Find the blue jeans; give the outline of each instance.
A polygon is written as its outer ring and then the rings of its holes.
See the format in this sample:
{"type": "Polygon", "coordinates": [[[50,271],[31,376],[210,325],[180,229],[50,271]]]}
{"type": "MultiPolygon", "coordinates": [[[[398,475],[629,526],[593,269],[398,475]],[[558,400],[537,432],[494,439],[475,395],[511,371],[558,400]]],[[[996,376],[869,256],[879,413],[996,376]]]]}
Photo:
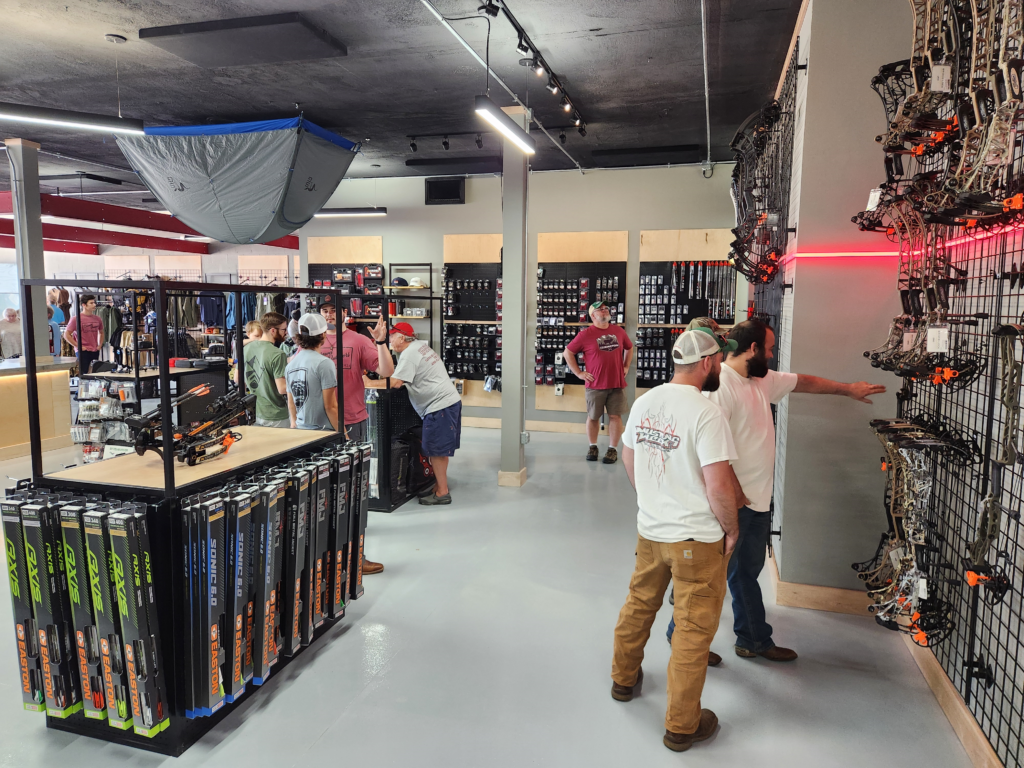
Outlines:
{"type": "MultiPolygon", "coordinates": [[[[771,625],[767,624],[761,590],[757,579],[764,566],[771,521],[771,514],[767,512],[758,512],[744,507],[738,510],[739,526],[739,539],[729,561],[727,579],[732,598],[736,646],[756,652],[762,652],[774,647],[771,625]]],[[[671,640],[674,629],[674,620],[669,623],[667,637],[671,640]]]]}

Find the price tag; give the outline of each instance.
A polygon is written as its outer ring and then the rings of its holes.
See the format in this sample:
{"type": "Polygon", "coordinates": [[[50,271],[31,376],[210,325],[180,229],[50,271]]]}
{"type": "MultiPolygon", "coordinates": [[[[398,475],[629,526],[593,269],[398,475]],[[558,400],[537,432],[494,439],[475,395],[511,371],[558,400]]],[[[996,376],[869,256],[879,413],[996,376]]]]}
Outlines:
{"type": "Polygon", "coordinates": [[[921,577],[918,582],[917,596],[919,600],[924,600],[928,599],[927,579],[925,577],[921,577]]]}
{"type": "Polygon", "coordinates": [[[880,201],[882,190],[881,188],[873,188],[870,193],[866,211],[872,211],[876,209],[880,201]]]}
{"type": "Polygon", "coordinates": [[[894,568],[898,569],[901,561],[904,555],[904,550],[901,546],[890,551],[890,557],[891,563],[894,568]]]}
{"type": "Polygon", "coordinates": [[[135,453],[134,447],[128,446],[104,445],[103,450],[103,459],[108,459],[113,457],[135,453]]]}
{"type": "Polygon", "coordinates": [[[949,326],[945,324],[935,324],[929,326],[927,332],[926,351],[929,353],[948,353],[949,349],[949,326]]]}
{"type": "Polygon", "coordinates": [[[945,64],[932,65],[931,74],[930,87],[933,92],[947,93],[951,91],[952,69],[951,65],[945,64]]]}
{"type": "Polygon", "coordinates": [[[917,333],[916,330],[906,330],[902,337],[902,351],[909,351],[913,348],[916,341],[916,337],[917,333]]]}

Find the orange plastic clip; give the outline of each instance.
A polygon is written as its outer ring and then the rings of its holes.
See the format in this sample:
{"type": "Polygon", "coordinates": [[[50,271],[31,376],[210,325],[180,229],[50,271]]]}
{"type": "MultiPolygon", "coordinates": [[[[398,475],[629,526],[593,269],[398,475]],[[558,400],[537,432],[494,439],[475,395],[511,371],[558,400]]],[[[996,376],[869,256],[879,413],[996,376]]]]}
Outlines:
{"type": "Polygon", "coordinates": [[[1024,193],[1019,193],[1011,197],[1003,200],[1003,204],[1004,210],[1020,210],[1024,209],[1024,193]]]}
{"type": "Polygon", "coordinates": [[[225,434],[222,444],[224,448],[224,453],[226,454],[235,441],[235,439],[230,431],[225,434]]]}
{"type": "Polygon", "coordinates": [[[970,587],[976,587],[981,583],[989,581],[990,577],[971,571],[966,571],[965,578],[970,587]]]}
{"type": "Polygon", "coordinates": [[[926,647],[928,644],[927,640],[927,636],[924,631],[919,631],[913,635],[913,638],[918,645],[926,647]]]}
{"type": "Polygon", "coordinates": [[[885,472],[889,469],[888,468],[887,462],[883,461],[881,464],[881,471],[885,472]]]}

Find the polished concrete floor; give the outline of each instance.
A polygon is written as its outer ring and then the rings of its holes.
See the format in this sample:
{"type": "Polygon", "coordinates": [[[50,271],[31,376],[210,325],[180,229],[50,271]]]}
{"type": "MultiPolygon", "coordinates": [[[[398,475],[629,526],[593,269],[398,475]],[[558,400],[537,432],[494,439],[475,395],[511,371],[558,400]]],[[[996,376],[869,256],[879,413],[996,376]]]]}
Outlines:
{"type": "MultiPolygon", "coordinates": [[[[671,607],[662,610],[648,648],[644,694],[626,705],[609,698],[611,633],[633,568],[635,502],[622,467],[584,462],[582,436],[534,434],[529,453],[529,483],[521,490],[497,488],[498,432],[468,429],[451,465],[453,505],[439,509],[408,505],[393,514],[371,515],[367,555],[386,564],[385,573],[367,578],[365,597],[353,604],[347,618],[180,758],[167,758],[44,729],[43,718],[20,710],[5,581],[0,591],[0,686],[0,767],[162,765],[427,767],[496,766],[759,766],[872,766],[906,761],[935,768],[971,765],[900,638],[864,618],[768,605],[778,643],[797,648],[801,659],[787,666],[737,658],[732,651],[728,602],[712,648],[725,657],[720,668],[709,670],[703,705],[716,711],[722,725],[717,735],[680,756],[662,745],[668,646],[663,634],[671,607]]],[[[0,475],[23,476],[28,461],[0,463],[0,475]]],[[[56,467],[73,459],[56,452],[46,458],[56,467]]]]}

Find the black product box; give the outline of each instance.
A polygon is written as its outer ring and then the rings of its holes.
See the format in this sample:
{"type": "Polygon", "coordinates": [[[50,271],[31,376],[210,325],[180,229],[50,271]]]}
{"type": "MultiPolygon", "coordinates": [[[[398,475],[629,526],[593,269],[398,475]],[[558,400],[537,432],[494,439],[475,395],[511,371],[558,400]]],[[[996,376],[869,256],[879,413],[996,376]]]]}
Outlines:
{"type": "Polygon", "coordinates": [[[72,638],[70,605],[66,590],[66,577],[62,574],[63,555],[58,516],[47,504],[30,503],[22,506],[22,519],[27,571],[34,610],[47,715],[63,719],[82,709],[77,671],[73,667],[76,655],[72,638]]]}
{"type": "Polygon", "coordinates": [[[372,443],[356,444],[353,448],[359,457],[358,473],[353,462],[352,519],[352,557],[350,561],[351,578],[350,599],[358,599],[364,592],[362,581],[362,570],[364,543],[368,511],[368,492],[371,457],[373,448],[372,443]]]}
{"type": "Polygon", "coordinates": [[[334,451],[330,459],[331,489],[330,508],[329,544],[330,558],[332,562],[328,587],[330,596],[328,614],[331,619],[339,619],[344,617],[349,588],[348,577],[349,546],[351,538],[349,505],[352,457],[346,452],[340,449],[334,451]]]}
{"type": "Polygon", "coordinates": [[[27,502],[8,497],[0,503],[0,518],[3,528],[7,569],[11,594],[19,672],[19,686],[25,711],[45,712],[46,708],[36,626],[33,614],[33,603],[26,561],[20,509],[27,502]]]}
{"type": "Polygon", "coordinates": [[[229,497],[225,502],[227,529],[227,565],[225,574],[227,578],[227,598],[225,608],[227,620],[225,646],[226,651],[222,677],[225,682],[225,701],[233,702],[244,693],[247,680],[244,672],[246,648],[248,642],[246,637],[249,588],[248,551],[251,546],[251,498],[248,494],[238,493],[229,497]]]}
{"type": "Polygon", "coordinates": [[[199,612],[202,662],[198,665],[201,669],[202,695],[196,690],[195,715],[200,716],[210,716],[224,705],[224,689],[220,671],[225,655],[222,646],[223,615],[226,591],[224,585],[225,513],[223,500],[216,493],[201,497],[200,526],[200,597],[199,612]]]}
{"type": "Polygon", "coordinates": [[[282,589],[279,593],[282,604],[283,646],[285,655],[293,657],[301,648],[301,638],[300,625],[302,609],[302,581],[305,559],[308,498],[310,480],[308,470],[288,469],[285,492],[284,565],[282,579],[282,589]]]}
{"type": "Polygon", "coordinates": [[[108,725],[124,731],[133,726],[133,720],[129,698],[129,683],[125,665],[123,641],[120,632],[120,609],[116,593],[113,558],[107,526],[108,512],[100,510],[88,510],[83,515],[83,527],[88,555],[93,614],[99,640],[101,670],[108,725]]]}
{"type": "Polygon", "coordinates": [[[300,642],[304,647],[312,643],[314,633],[315,581],[318,524],[317,523],[318,476],[317,467],[310,463],[302,462],[295,464],[309,474],[309,484],[306,507],[307,513],[306,535],[303,556],[303,566],[301,584],[302,600],[300,614],[300,642]]]}
{"type": "Polygon", "coordinates": [[[278,660],[276,643],[277,613],[275,561],[278,557],[280,541],[278,499],[279,491],[283,500],[283,485],[265,481],[259,486],[253,488],[252,518],[253,526],[253,544],[251,548],[253,568],[251,587],[252,602],[255,614],[251,636],[252,678],[254,685],[261,685],[270,675],[272,665],[278,660]]]}
{"type": "Polygon", "coordinates": [[[183,613],[184,622],[183,661],[186,672],[183,687],[184,699],[183,706],[186,718],[191,719],[195,717],[195,688],[194,669],[197,664],[198,656],[195,652],[194,633],[194,597],[195,577],[193,573],[193,523],[192,506],[194,497],[186,497],[181,503],[179,522],[182,536],[182,552],[184,575],[184,593],[183,598],[185,607],[183,613]]]}
{"type": "Polygon", "coordinates": [[[330,504],[331,496],[331,482],[330,459],[319,457],[310,462],[311,471],[316,474],[317,480],[315,502],[311,494],[311,520],[316,521],[310,524],[315,532],[314,560],[312,573],[313,579],[313,629],[321,627],[329,611],[329,575],[331,560],[329,537],[331,518],[330,504]]]}
{"type": "Polygon", "coordinates": [[[102,720],[107,717],[98,629],[95,625],[89,561],[83,526],[84,507],[78,504],[67,504],[59,510],[64,550],[64,557],[75,635],[77,666],[80,681],[84,714],[86,718],[102,720]]]}
{"type": "Polygon", "coordinates": [[[156,619],[153,601],[152,567],[145,512],[136,513],[132,507],[127,505],[121,509],[131,509],[109,515],[108,524],[114,570],[116,592],[120,610],[125,663],[127,671],[134,733],[151,739],[169,725],[165,693],[160,672],[161,668],[159,630],[158,624],[150,620],[150,607],[156,619]]]}

